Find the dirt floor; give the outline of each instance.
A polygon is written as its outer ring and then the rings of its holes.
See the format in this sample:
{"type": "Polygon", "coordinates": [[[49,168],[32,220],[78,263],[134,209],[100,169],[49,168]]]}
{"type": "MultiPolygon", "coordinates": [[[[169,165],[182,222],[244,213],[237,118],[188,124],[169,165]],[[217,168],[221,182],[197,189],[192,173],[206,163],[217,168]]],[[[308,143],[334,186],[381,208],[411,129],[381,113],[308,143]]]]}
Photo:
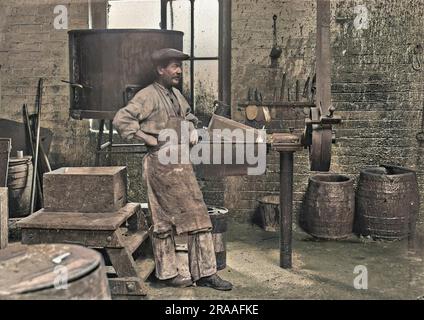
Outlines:
{"type": "Polygon", "coordinates": [[[219,272],[220,276],[232,282],[235,288],[228,292],[222,292],[207,288],[193,287],[179,289],[166,287],[152,277],[149,282],[150,292],[148,299],[296,299],[424,299],[424,225],[418,225],[416,239],[412,244],[406,241],[375,241],[354,236],[340,241],[318,241],[299,230],[294,230],[293,253],[293,269],[283,269],[279,267],[279,233],[264,231],[256,226],[231,222],[227,234],[227,268],[219,272]],[[368,289],[355,289],[354,283],[361,285],[368,289]]]}

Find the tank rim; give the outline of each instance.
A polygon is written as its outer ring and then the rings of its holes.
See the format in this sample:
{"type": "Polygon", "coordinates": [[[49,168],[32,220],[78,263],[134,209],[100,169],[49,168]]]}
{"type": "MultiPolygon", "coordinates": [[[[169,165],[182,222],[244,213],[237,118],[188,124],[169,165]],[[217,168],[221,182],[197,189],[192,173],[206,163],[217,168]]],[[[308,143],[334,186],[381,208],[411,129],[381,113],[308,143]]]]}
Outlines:
{"type": "Polygon", "coordinates": [[[349,184],[353,183],[353,179],[350,177],[346,175],[337,173],[319,173],[321,174],[316,174],[310,177],[309,180],[315,183],[318,183],[332,185],[336,185],[349,184]],[[316,179],[319,177],[328,177],[331,176],[336,176],[341,177],[345,180],[339,181],[327,181],[316,179]]]}
{"type": "Polygon", "coordinates": [[[139,28],[141,29],[134,28],[130,28],[128,29],[76,29],[68,31],[68,34],[89,33],[95,34],[98,33],[153,33],[160,33],[179,34],[184,34],[184,32],[180,31],[171,30],[151,29],[147,29],[139,28]]]}

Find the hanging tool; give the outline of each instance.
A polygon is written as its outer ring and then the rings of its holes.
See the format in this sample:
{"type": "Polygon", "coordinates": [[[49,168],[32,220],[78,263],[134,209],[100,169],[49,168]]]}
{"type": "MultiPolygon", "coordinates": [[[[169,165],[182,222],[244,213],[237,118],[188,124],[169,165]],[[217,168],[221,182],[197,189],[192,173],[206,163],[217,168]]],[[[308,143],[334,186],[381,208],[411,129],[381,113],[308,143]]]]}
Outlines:
{"type": "Polygon", "coordinates": [[[309,86],[310,78],[309,75],[305,83],[303,92],[302,96],[305,98],[309,99],[309,86]]]}
{"type": "Polygon", "coordinates": [[[284,73],[282,79],[280,94],[280,101],[284,101],[285,94],[286,78],[286,73],[284,73]]]}
{"type": "Polygon", "coordinates": [[[299,80],[296,80],[295,94],[295,98],[296,100],[294,101],[300,101],[300,84],[299,80]]]}
{"type": "Polygon", "coordinates": [[[248,89],[248,94],[247,99],[249,102],[253,101],[254,97],[253,99],[254,96],[253,89],[251,88],[248,89]]]}
{"type": "Polygon", "coordinates": [[[277,39],[277,27],[276,25],[277,15],[274,15],[273,18],[273,39],[274,41],[272,49],[270,54],[271,60],[275,61],[276,59],[280,58],[281,54],[282,54],[282,50],[280,46],[278,46],[277,39]]]}

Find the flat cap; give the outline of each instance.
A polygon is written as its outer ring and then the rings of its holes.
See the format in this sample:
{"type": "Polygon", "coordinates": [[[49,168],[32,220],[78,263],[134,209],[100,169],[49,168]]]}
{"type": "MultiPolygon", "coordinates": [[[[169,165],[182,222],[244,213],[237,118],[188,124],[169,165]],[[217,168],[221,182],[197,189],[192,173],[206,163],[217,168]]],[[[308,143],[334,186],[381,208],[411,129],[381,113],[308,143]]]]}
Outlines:
{"type": "Polygon", "coordinates": [[[154,63],[162,62],[172,60],[172,59],[179,60],[185,60],[189,59],[190,56],[178,50],[171,48],[164,48],[154,51],[152,54],[152,59],[154,63]]]}

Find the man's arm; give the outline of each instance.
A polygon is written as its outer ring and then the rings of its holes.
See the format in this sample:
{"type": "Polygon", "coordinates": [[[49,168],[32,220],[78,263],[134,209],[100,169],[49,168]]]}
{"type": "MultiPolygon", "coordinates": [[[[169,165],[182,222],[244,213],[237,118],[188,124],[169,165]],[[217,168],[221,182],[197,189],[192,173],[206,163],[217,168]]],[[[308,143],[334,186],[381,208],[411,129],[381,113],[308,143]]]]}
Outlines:
{"type": "Polygon", "coordinates": [[[120,109],[116,114],[113,121],[114,126],[122,138],[126,140],[131,140],[135,138],[144,142],[148,145],[157,145],[157,141],[156,138],[143,132],[140,128],[140,122],[147,118],[153,111],[154,107],[153,102],[142,94],[137,94],[129,103],[128,105],[120,109]]]}

